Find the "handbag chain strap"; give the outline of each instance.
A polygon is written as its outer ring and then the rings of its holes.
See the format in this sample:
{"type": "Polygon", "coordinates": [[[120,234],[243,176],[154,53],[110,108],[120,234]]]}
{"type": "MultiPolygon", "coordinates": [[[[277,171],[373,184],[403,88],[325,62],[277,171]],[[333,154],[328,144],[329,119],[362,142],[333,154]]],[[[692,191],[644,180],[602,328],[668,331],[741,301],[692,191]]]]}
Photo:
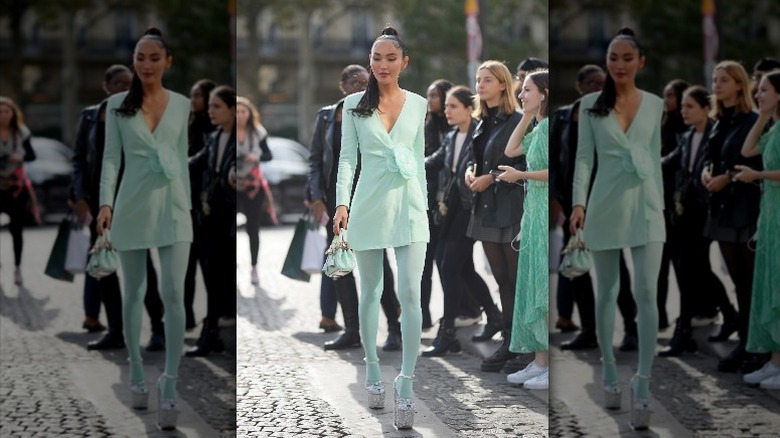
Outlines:
{"type": "Polygon", "coordinates": [[[328,249],[325,254],[334,254],[338,249],[345,250],[352,250],[349,244],[343,237],[343,229],[342,233],[337,236],[333,241],[328,249]]]}

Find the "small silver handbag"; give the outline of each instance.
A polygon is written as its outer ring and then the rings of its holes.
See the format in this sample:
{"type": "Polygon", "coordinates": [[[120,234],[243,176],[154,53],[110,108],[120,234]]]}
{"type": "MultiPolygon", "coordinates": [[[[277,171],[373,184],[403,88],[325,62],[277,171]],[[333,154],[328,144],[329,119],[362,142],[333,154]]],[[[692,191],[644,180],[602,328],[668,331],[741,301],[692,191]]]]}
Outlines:
{"type": "Polygon", "coordinates": [[[559,269],[560,274],[570,279],[576,278],[590,271],[592,264],[589,250],[586,247],[582,237],[582,230],[578,229],[575,235],[572,235],[563,251],[564,256],[561,262],[559,269]]]}
{"type": "Polygon", "coordinates": [[[341,230],[340,234],[334,237],[330,246],[325,253],[326,257],[325,263],[322,269],[323,274],[335,279],[349,274],[354,270],[356,263],[354,252],[345,238],[346,230],[341,230]]]}

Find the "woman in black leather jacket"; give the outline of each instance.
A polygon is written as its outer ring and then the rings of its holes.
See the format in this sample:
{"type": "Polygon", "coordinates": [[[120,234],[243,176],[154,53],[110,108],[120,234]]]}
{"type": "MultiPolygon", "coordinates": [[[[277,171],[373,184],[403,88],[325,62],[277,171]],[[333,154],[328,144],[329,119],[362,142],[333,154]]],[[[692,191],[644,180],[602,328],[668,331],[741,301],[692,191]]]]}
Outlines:
{"type": "Polygon", "coordinates": [[[522,215],[524,194],[521,185],[497,181],[491,171],[503,173],[498,169],[498,165],[509,165],[521,170],[525,168],[524,157],[510,158],[503,154],[507,141],[521,118],[513,92],[511,74],[506,66],[498,61],[486,61],[477,69],[477,92],[479,96],[474,114],[480,119],[473,136],[474,159],[465,175],[465,180],[474,194],[472,213],[467,232],[468,237],[481,241],[494,277],[499,286],[503,315],[502,327],[489,318],[483,334],[473,337],[475,341],[489,340],[497,331],[502,331],[504,340],[502,345],[494,354],[483,361],[481,367],[483,371],[497,372],[501,370],[508,360],[517,356],[508,349],[511,334],[518,255],[511,245],[512,240],[519,234],[522,215]]]}
{"type": "MultiPolygon", "coordinates": [[[[731,354],[719,362],[718,371],[749,373],[764,364],[745,351],[751,299],[754,253],[749,249],[748,242],[756,231],[760,198],[760,188],[757,184],[734,181],[735,165],[744,165],[756,169],[763,169],[760,157],[746,158],[741,155],[741,149],[748,133],[758,117],[749,94],[750,80],[743,66],[734,61],[723,61],[715,67],[713,74],[714,102],[712,113],[717,119],[710,135],[706,155],[705,169],[702,173],[701,182],[709,193],[709,212],[704,229],[705,237],[717,241],[736,290],[739,312],[739,332],[740,342],[731,354]]],[[[727,334],[723,333],[721,339],[725,339],[727,334]]]]}
{"type": "Polygon", "coordinates": [[[440,323],[437,335],[431,347],[422,352],[423,356],[443,356],[449,351],[456,352],[461,349],[455,333],[455,322],[462,299],[466,294],[471,294],[491,318],[501,322],[501,313],[493,301],[487,286],[474,267],[473,256],[474,240],[466,235],[471,215],[472,193],[461,176],[465,174],[469,162],[474,160],[471,143],[477,123],[471,116],[473,109],[472,91],[463,86],[456,86],[447,93],[444,110],[448,123],[455,127],[445,137],[442,148],[426,158],[426,171],[433,173],[438,171],[438,191],[434,195],[435,203],[432,215],[440,225],[439,243],[443,253],[440,274],[444,295],[444,315],[440,323]]]}

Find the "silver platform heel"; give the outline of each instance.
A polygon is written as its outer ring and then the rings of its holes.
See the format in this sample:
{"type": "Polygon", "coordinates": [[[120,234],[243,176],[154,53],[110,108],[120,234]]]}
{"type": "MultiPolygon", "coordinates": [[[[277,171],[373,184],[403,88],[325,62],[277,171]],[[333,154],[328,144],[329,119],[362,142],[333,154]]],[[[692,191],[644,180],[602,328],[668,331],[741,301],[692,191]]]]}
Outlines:
{"type": "MultiPolygon", "coordinates": [[[[367,378],[364,385],[368,395],[368,407],[371,409],[384,409],[385,393],[384,383],[381,380],[377,381],[369,381],[367,378]]],[[[367,365],[379,364],[379,361],[368,361],[365,357],[364,360],[367,365]]]]}
{"type": "Polygon", "coordinates": [[[394,404],[395,408],[394,415],[394,426],[398,429],[410,429],[413,427],[415,408],[412,398],[401,398],[398,391],[398,380],[403,378],[404,379],[412,381],[414,380],[414,376],[406,376],[402,374],[399,374],[394,381],[394,404]]]}
{"type": "MultiPolygon", "coordinates": [[[[131,408],[136,409],[143,410],[148,408],[148,392],[145,381],[143,379],[141,380],[135,381],[131,379],[130,384],[131,395],[132,399],[131,402],[131,408]]],[[[127,359],[130,364],[131,368],[134,363],[127,359]]]]}
{"type": "Polygon", "coordinates": [[[176,429],[177,419],[179,412],[176,408],[176,400],[172,398],[163,398],[162,391],[162,379],[176,380],[178,377],[165,374],[160,376],[157,382],[158,402],[158,425],[161,430],[171,430],[176,429]]]}
{"type": "MultiPolygon", "coordinates": [[[[604,404],[604,408],[612,410],[617,410],[621,408],[622,394],[622,390],[618,382],[614,380],[614,382],[603,382],[604,404]]],[[[605,365],[614,365],[616,361],[612,360],[607,362],[602,359],[602,363],[605,365]]]]}
{"type": "Polygon", "coordinates": [[[650,408],[650,402],[649,398],[638,398],[636,395],[640,380],[649,380],[651,376],[644,376],[637,374],[632,377],[630,385],[631,393],[630,420],[630,426],[635,430],[645,430],[649,428],[649,423],[652,412],[650,408]]]}

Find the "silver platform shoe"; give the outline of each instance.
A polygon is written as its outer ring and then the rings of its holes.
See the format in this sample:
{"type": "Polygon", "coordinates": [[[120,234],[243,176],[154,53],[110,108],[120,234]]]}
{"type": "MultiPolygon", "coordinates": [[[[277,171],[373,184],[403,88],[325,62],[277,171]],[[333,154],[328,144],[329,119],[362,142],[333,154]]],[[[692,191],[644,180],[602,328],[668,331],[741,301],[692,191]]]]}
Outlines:
{"type": "Polygon", "coordinates": [[[650,402],[649,398],[638,398],[636,395],[640,380],[649,380],[650,376],[643,376],[636,374],[631,380],[630,386],[631,392],[630,421],[630,426],[635,430],[645,430],[649,428],[649,423],[652,412],[650,408],[650,402]]]}
{"type": "Polygon", "coordinates": [[[148,391],[146,385],[144,381],[139,381],[137,382],[131,382],[130,386],[132,397],[131,407],[135,409],[143,410],[148,408],[148,391]]]}
{"type": "MultiPolygon", "coordinates": [[[[614,382],[604,382],[602,387],[604,395],[604,408],[611,410],[617,410],[621,408],[622,390],[616,379],[614,382]]],[[[601,361],[604,366],[614,366],[615,363],[614,359],[610,361],[605,361],[602,357],[601,361]]]]}
{"type": "Polygon", "coordinates": [[[414,380],[414,376],[407,376],[399,374],[394,381],[394,404],[395,408],[394,415],[394,426],[398,429],[411,429],[413,426],[415,410],[414,404],[411,398],[401,398],[398,391],[398,380],[403,378],[404,379],[412,381],[414,380]]]}
{"type": "Polygon", "coordinates": [[[162,393],[162,379],[174,380],[178,377],[164,374],[160,376],[157,382],[158,402],[158,427],[162,430],[171,430],[176,429],[177,419],[179,412],[176,408],[176,400],[174,399],[163,398],[162,393]]]}
{"type": "MultiPolygon", "coordinates": [[[[371,409],[384,409],[385,393],[384,383],[381,380],[377,381],[369,381],[367,378],[364,385],[368,395],[368,407],[371,409]]],[[[366,365],[378,364],[378,361],[371,362],[364,358],[366,365]]]]}

